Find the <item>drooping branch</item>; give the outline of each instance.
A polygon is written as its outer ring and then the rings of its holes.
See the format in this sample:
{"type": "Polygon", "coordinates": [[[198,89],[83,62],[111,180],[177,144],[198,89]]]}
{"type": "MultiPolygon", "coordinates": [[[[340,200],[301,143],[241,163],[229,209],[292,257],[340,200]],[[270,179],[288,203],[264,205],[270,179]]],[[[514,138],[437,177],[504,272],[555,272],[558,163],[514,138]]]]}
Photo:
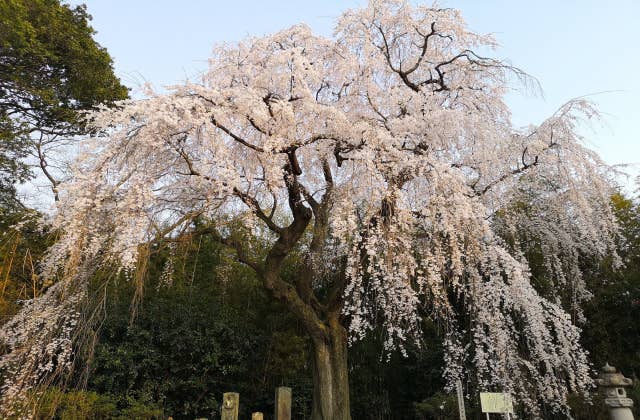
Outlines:
{"type": "MultiPolygon", "coordinates": [[[[493,188],[511,177],[524,173],[538,165],[540,161],[540,155],[551,149],[555,148],[559,145],[553,139],[553,132],[551,135],[551,142],[530,160],[526,162],[526,155],[529,148],[525,147],[520,158],[521,164],[517,168],[507,172],[487,184],[481,189],[475,191],[476,195],[481,196],[485,194],[493,188]]],[[[476,180],[472,185],[473,188],[478,184],[476,180]]]]}
{"type": "Polygon", "coordinates": [[[263,153],[264,149],[249,142],[238,135],[234,133],[229,129],[221,124],[213,117],[211,117],[211,121],[214,126],[221,130],[230,137],[237,142],[255,151],[263,153]]]}
{"type": "MultiPolygon", "coordinates": [[[[189,232],[189,235],[194,236],[208,236],[222,245],[234,251],[239,262],[253,269],[258,276],[262,276],[264,273],[264,265],[254,260],[249,254],[242,243],[231,235],[227,236],[223,236],[220,234],[215,226],[208,226],[208,227],[197,229],[189,232]]],[[[163,238],[165,241],[170,239],[163,238]]]]}
{"type": "MultiPolygon", "coordinates": [[[[520,78],[527,78],[526,73],[515,67],[507,65],[497,60],[479,56],[473,50],[465,49],[446,60],[433,63],[429,70],[430,77],[422,81],[412,81],[409,76],[416,72],[425,61],[429,48],[429,40],[433,37],[438,37],[443,39],[447,39],[452,43],[454,40],[453,36],[444,34],[436,30],[436,21],[431,23],[429,32],[424,34],[417,28],[415,28],[416,32],[422,37],[422,43],[419,47],[420,51],[414,63],[408,69],[403,69],[402,61],[396,66],[393,62],[391,48],[386,31],[380,24],[372,24],[382,39],[382,44],[374,44],[380,51],[384,57],[390,70],[398,75],[404,84],[412,90],[417,93],[421,92],[423,87],[433,85],[437,86],[432,92],[441,92],[451,90],[450,86],[445,82],[446,67],[451,65],[461,59],[466,59],[470,65],[485,68],[491,68],[504,69],[515,72],[520,78]]],[[[464,88],[473,89],[477,89],[471,85],[464,88]]]]}
{"type": "MultiPolygon", "coordinates": [[[[421,51],[419,56],[414,65],[407,69],[403,71],[404,74],[409,75],[418,69],[424,60],[428,50],[429,44],[429,39],[434,36],[453,41],[453,37],[450,35],[445,35],[437,31],[435,27],[436,23],[435,21],[430,24],[430,32],[426,34],[423,34],[418,27],[414,27],[415,31],[423,37],[423,43],[421,47],[421,51]]],[[[399,70],[402,70],[401,65],[399,70]]]]}
{"type": "Polygon", "coordinates": [[[282,234],[283,228],[279,226],[275,223],[273,219],[274,212],[273,210],[269,216],[265,213],[257,199],[247,193],[242,192],[238,188],[234,188],[234,194],[241,199],[242,202],[249,207],[254,214],[267,225],[268,228],[275,233],[282,234]]]}

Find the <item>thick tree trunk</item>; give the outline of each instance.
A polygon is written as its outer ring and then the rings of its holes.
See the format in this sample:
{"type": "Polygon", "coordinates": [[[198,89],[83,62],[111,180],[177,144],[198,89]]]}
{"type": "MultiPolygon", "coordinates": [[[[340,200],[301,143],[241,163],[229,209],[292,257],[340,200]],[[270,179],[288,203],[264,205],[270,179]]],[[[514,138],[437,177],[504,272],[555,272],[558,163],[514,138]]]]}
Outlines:
{"type": "Polygon", "coordinates": [[[313,399],[312,420],[351,420],[349,398],[349,387],[347,357],[347,337],[345,328],[337,320],[326,324],[326,337],[316,337],[312,338],[313,348],[313,372],[314,392],[313,399]]]}

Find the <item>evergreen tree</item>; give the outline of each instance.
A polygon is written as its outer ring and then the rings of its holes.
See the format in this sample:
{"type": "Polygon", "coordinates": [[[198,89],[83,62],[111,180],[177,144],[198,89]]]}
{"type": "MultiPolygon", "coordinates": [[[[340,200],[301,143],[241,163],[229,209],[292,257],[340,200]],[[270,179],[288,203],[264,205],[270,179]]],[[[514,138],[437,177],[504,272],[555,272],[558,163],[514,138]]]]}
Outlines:
{"type": "Polygon", "coordinates": [[[128,91],[113,73],[113,64],[109,53],[92,38],[95,32],[89,24],[91,18],[84,5],[73,7],[63,4],[58,0],[5,0],[0,3],[0,203],[15,203],[15,183],[24,181],[33,175],[22,159],[31,154],[50,182],[55,194],[59,180],[48,165],[49,152],[62,142],[87,131],[81,119],[81,111],[95,108],[99,104],[127,98],[128,91]]]}

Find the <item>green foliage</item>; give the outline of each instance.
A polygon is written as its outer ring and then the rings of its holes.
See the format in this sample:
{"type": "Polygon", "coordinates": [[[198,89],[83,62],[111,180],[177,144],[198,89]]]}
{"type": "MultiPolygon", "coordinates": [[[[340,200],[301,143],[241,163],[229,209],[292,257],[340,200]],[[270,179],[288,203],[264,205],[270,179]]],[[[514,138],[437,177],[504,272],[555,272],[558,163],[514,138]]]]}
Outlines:
{"type": "Polygon", "coordinates": [[[455,395],[445,394],[438,392],[429,398],[419,403],[415,403],[415,413],[416,419],[425,420],[440,420],[453,419],[458,417],[458,403],[455,395]]]}
{"type": "Polygon", "coordinates": [[[607,362],[616,367],[628,376],[636,377],[640,376],[640,326],[637,321],[640,317],[640,205],[619,195],[613,197],[613,204],[622,228],[623,238],[621,245],[621,257],[624,265],[622,269],[615,269],[611,260],[589,262],[592,268],[589,273],[588,282],[593,294],[592,300],[586,305],[585,312],[588,322],[583,333],[585,346],[591,351],[592,359],[596,367],[601,367],[607,362]]]}
{"type": "Polygon", "coordinates": [[[629,391],[629,397],[634,400],[634,411],[636,416],[640,415],[638,411],[640,400],[640,326],[637,321],[640,317],[640,204],[619,194],[612,197],[612,204],[621,225],[622,240],[620,245],[622,261],[624,265],[621,269],[616,269],[611,259],[587,262],[590,266],[587,279],[593,297],[585,307],[586,324],[583,329],[583,343],[590,352],[594,367],[598,369],[606,363],[616,367],[626,376],[634,379],[635,387],[629,391]]]}
{"type": "Polygon", "coordinates": [[[92,39],[94,32],[87,22],[91,19],[84,6],[71,7],[67,5],[61,5],[58,0],[7,0],[0,3],[0,68],[3,111],[24,111],[24,117],[41,127],[70,129],[65,124],[78,124],[78,115],[76,111],[90,108],[99,103],[127,98],[127,90],[113,74],[112,61],[107,51],[92,39]]]}
{"type": "Polygon", "coordinates": [[[574,420],[609,420],[610,418],[603,400],[602,396],[596,393],[590,401],[586,401],[582,395],[576,394],[575,393],[568,396],[568,403],[571,409],[571,414],[574,420]]]}
{"type": "Polygon", "coordinates": [[[420,346],[408,343],[406,347],[406,357],[398,351],[388,354],[383,350],[384,337],[378,332],[353,345],[349,355],[351,400],[353,418],[365,420],[423,418],[416,415],[416,404],[432,397],[443,389],[445,384],[442,375],[444,366],[443,359],[443,351],[436,327],[433,323],[425,320],[423,324],[423,341],[420,346]]]}
{"type": "Polygon", "coordinates": [[[47,231],[43,231],[38,221],[40,215],[36,211],[26,210],[16,211],[12,208],[7,209],[0,206],[0,323],[18,311],[20,301],[30,299],[41,294],[44,289],[51,285],[50,281],[37,275],[39,260],[53,240],[47,231]]]}
{"type": "Polygon", "coordinates": [[[131,398],[122,399],[116,396],[99,394],[94,392],[78,391],[65,392],[55,387],[47,390],[41,399],[35,417],[37,419],[50,419],[69,420],[92,419],[100,420],[104,419],[121,420],[134,419],[147,420],[164,419],[162,410],[156,404],[131,398]]]}
{"type": "Polygon", "coordinates": [[[143,298],[134,321],[130,322],[130,305],[136,292],[136,284],[120,277],[107,288],[107,316],[101,329],[88,388],[100,394],[126,396],[135,400],[155,402],[174,419],[217,416],[222,393],[233,391],[241,394],[241,414],[247,418],[252,411],[272,412],[275,386],[286,385],[295,388],[294,413],[301,418],[309,414],[311,387],[309,379],[307,344],[300,327],[284,309],[272,303],[250,271],[229,261],[228,256],[216,245],[204,238],[196,243],[181,244],[173,250],[156,249],[150,261],[143,298]],[[167,276],[167,267],[173,267],[172,277],[167,276]]]}
{"type": "Polygon", "coordinates": [[[89,24],[90,16],[84,6],[71,7],[63,4],[58,0],[5,0],[0,4],[0,191],[11,195],[13,183],[25,180],[28,176],[27,168],[18,160],[27,153],[31,136],[35,133],[42,134],[52,140],[59,136],[70,136],[84,132],[79,111],[90,109],[100,103],[108,103],[128,97],[128,91],[113,73],[112,58],[92,37],[95,33],[89,24]]]}
{"type": "Polygon", "coordinates": [[[25,157],[27,153],[27,146],[23,139],[15,135],[23,130],[20,124],[10,118],[2,110],[1,104],[0,107],[0,206],[6,209],[11,208],[15,209],[18,204],[15,198],[15,184],[29,179],[29,171],[27,166],[20,160],[25,157]]]}

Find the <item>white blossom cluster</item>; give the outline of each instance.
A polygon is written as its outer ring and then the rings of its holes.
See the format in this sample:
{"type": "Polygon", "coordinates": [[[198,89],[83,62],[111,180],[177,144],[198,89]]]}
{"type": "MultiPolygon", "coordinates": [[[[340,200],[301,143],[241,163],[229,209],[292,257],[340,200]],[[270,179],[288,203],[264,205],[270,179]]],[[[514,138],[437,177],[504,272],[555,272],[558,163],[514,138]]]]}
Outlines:
{"type": "MultiPolygon", "coordinates": [[[[525,252],[534,240],[543,252],[548,271],[559,287],[574,287],[576,304],[587,296],[577,263],[582,256],[600,256],[612,252],[617,226],[608,204],[611,183],[604,165],[575,132],[582,118],[592,118],[594,110],[583,100],[572,101],[539,126],[520,131],[513,127],[503,98],[513,78],[527,81],[522,71],[473,51],[495,46],[494,38],[469,32],[458,11],[413,5],[403,0],[371,0],[366,7],[345,12],[338,22],[334,38],[318,37],[302,24],[269,36],[216,47],[203,81],[172,87],[170,93],[126,102],[90,115],[98,134],[85,142],[73,181],[61,186],[59,212],[53,226],[65,233],[46,259],[48,274],[59,272],[70,261],[111,260],[128,269],[135,264],[141,244],[190,229],[198,216],[215,221],[217,238],[228,238],[231,223],[242,225],[262,243],[274,241],[294,218],[298,201],[314,212],[308,234],[300,238],[299,250],[310,254],[316,270],[330,276],[341,269],[347,281],[342,308],[355,340],[381,321],[390,348],[418,333],[421,309],[446,326],[447,376],[452,382],[463,374],[463,366],[474,364],[477,383],[487,390],[511,390],[534,416],[540,400],[561,409],[569,390],[584,390],[590,383],[586,354],[579,346],[579,331],[558,304],[544,299],[532,288],[525,252]],[[318,210],[320,203],[330,203],[326,214],[318,210]],[[326,218],[327,234],[318,233],[326,218]]],[[[240,259],[254,262],[260,255],[247,245],[240,259]]]]}
{"type": "Polygon", "coordinates": [[[1,403],[0,414],[3,418],[32,418],[31,397],[52,379],[69,371],[73,363],[73,353],[74,335],[81,316],[79,307],[86,297],[86,289],[80,282],[80,287],[71,287],[69,282],[59,282],[51,287],[41,296],[26,302],[18,314],[0,328],[0,340],[5,348],[5,352],[0,359],[0,369],[3,373],[4,380],[0,388],[1,403]]]}
{"type": "MultiPolygon", "coordinates": [[[[567,304],[579,321],[583,321],[580,304],[591,296],[584,283],[580,269],[580,260],[590,257],[600,259],[613,255],[615,265],[619,265],[615,242],[619,235],[617,226],[613,221],[610,203],[613,169],[604,165],[596,154],[583,146],[575,134],[582,117],[598,116],[596,112],[589,103],[578,99],[563,106],[558,113],[540,126],[517,135],[527,139],[528,152],[534,148],[545,148],[545,139],[553,138],[564,146],[556,150],[558,163],[573,160],[570,166],[559,164],[555,167],[534,167],[527,175],[520,178],[518,184],[504,199],[511,200],[507,205],[501,205],[495,224],[496,231],[511,244],[513,254],[535,251],[544,256],[544,266],[546,277],[558,297],[555,303],[560,304],[561,291],[569,292],[567,304]],[[574,161],[574,156],[582,156],[581,160],[574,161]]],[[[526,255],[519,255],[518,259],[524,259],[526,255]]]]}

